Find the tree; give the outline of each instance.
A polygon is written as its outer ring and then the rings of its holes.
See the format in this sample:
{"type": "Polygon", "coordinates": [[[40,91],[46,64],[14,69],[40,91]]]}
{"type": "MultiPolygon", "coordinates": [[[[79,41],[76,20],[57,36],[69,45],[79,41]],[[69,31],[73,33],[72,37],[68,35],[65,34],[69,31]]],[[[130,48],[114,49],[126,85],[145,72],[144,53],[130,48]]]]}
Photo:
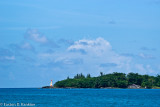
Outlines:
{"type": "Polygon", "coordinates": [[[78,75],[74,76],[74,79],[85,78],[85,77],[82,73],[80,74],[76,74],[78,75]]]}
{"type": "Polygon", "coordinates": [[[68,75],[67,79],[70,79],[68,75]]]}
{"type": "Polygon", "coordinates": [[[129,85],[132,84],[141,85],[142,87],[151,88],[155,86],[158,87],[160,87],[160,75],[155,76],[157,77],[146,75],[140,75],[137,73],[130,73],[126,76],[127,75],[123,73],[119,73],[115,72],[111,74],[108,74],[104,75],[101,71],[101,76],[95,77],[91,77],[90,74],[87,74],[86,79],[85,76],[81,73],[82,74],[77,74],[72,78],[67,77],[67,79],[60,81],[57,82],[53,85],[56,87],[62,88],[67,87],[85,88],[92,88],[109,87],[125,88],[129,85]]]}
{"type": "Polygon", "coordinates": [[[160,75],[157,75],[155,78],[155,84],[153,84],[159,87],[160,87],[160,75]]]}
{"type": "Polygon", "coordinates": [[[122,81],[117,81],[117,86],[120,88],[126,88],[128,83],[126,80],[120,80],[122,81]]]}
{"type": "Polygon", "coordinates": [[[148,81],[142,83],[142,87],[148,88],[152,88],[152,84],[148,81]]]}
{"type": "Polygon", "coordinates": [[[129,85],[133,84],[140,85],[142,84],[142,80],[143,80],[142,76],[137,73],[130,73],[127,75],[128,83],[129,85]]]}
{"type": "Polygon", "coordinates": [[[103,72],[100,72],[100,76],[103,76],[103,72]]]}
{"type": "Polygon", "coordinates": [[[91,78],[91,75],[89,74],[87,74],[87,78],[91,78]]]}

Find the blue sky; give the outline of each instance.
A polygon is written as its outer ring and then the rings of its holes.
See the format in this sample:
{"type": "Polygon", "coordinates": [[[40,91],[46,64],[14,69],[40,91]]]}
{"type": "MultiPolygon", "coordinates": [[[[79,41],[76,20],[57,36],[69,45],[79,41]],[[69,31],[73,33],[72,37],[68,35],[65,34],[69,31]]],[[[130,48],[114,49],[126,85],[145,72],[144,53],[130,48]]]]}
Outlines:
{"type": "Polygon", "coordinates": [[[6,0],[0,2],[0,80],[0,87],[12,88],[23,87],[39,87],[48,85],[51,79],[55,82],[66,78],[67,76],[72,77],[78,73],[88,74],[89,72],[93,76],[98,76],[100,72],[108,73],[117,72],[129,73],[130,72],[136,72],[143,74],[155,75],[160,74],[160,0],[136,0],[132,1],[124,0],[82,0],[78,1],[72,0],[17,0],[12,1],[6,0]]]}

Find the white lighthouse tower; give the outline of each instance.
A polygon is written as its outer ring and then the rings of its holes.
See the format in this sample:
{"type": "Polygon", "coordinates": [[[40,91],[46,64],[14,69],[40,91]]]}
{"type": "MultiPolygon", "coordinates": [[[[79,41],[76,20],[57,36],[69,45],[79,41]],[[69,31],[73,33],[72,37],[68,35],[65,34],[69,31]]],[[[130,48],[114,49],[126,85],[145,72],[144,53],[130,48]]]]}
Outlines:
{"type": "Polygon", "coordinates": [[[52,80],[51,79],[50,86],[53,86],[52,80]]]}

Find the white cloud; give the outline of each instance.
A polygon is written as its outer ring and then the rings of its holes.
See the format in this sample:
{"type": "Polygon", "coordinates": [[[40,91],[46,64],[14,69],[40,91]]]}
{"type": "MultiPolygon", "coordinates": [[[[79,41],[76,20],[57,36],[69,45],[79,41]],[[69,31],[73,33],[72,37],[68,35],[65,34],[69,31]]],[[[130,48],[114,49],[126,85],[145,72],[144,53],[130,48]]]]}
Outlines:
{"type": "MultiPolygon", "coordinates": [[[[37,62],[41,63],[38,65],[46,65],[43,67],[50,67],[54,69],[54,70],[58,68],[64,73],[69,72],[73,74],[80,73],[88,74],[89,73],[94,76],[100,75],[99,74],[99,72],[109,73],[116,72],[124,72],[122,73],[136,72],[142,74],[146,74],[146,73],[150,74],[154,74],[155,72],[150,65],[136,64],[138,63],[133,60],[134,57],[125,56],[118,53],[113,50],[111,45],[109,42],[102,38],[98,38],[93,40],[84,39],[76,41],[65,50],[63,52],[57,51],[59,52],[49,53],[42,53],[38,55],[40,61],[37,62]],[[81,54],[84,52],[85,52],[85,54],[81,54]]],[[[140,57],[144,57],[142,53],[140,57]]]]}
{"type": "Polygon", "coordinates": [[[15,56],[5,56],[4,59],[9,60],[15,60],[15,56]]]}
{"type": "Polygon", "coordinates": [[[152,69],[151,65],[147,64],[148,65],[140,64],[136,64],[132,67],[135,67],[133,69],[137,70],[135,71],[141,74],[148,74],[153,75],[158,73],[156,71],[152,69]]]}
{"type": "Polygon", "coordinates": [[[75,50],[84,50],[88,53],[87,54],[86,56],[80,56],[85,58],[83,59],[87,61],[90,58],[91,61],[95,61],[94,60],[98,62],[100,61],[102,63],[114,63],[120,66],[121,65],[123,64],[121,63],[126,61],[129,62],[130,60],[130,58],[122,56],[117,53],[116,53],[113,51],[111,46],[110,43],[102,38],[98,38],[94,40],[87,40],[85,39],[77,41],[72,45],[68,48],[68,51],[75,50]]]}
{"type": "Polygon", "coordinates": [[[68,48],[68,51],[74,51],[72,50],[76,51],[80,51],[79,50],[86,52],[90,54],[90,53],[98,55],[101,55],[107,51],[110,52],[111,48],[111,47],[110,43],[102,38],[98,37],[100,38],[98,38],[95,40],[89,40],[85,39],[77,41],[72,45],[68,48]]]}
{"type": "Polygon", "coordinates": [[[23,42],[19,44],[11,44],[9,45],[11,49],[15,51],[16,54],[18,54],[28,51],[35,52],[35,50],[34,45],[33,47],[30,43],[26,42],[23,42]]]}
{"type": "Polygon", "coordinates": [[[137,71],[141,71],[140,72],[145,74],[146,72],[146,71],[143,64],[135,64],[135,67],[137,71]]]}
{"type": "Polygon", "coordinates": [[[152,59],[155,58],[151,55],[146,54],[142,53],[141,53],[138,55],[142,58],[147,59],[152,59]]]}
{"type": "Polygon", "coordinates": [[[43,35],[35,29],[32,29],[28,30],[25,36],[25,37],[40,43],[47,43],[48,41],[48,39],[43,35]]]}
{"type": "Polygon", "coordinates": [[[30,43],[24,42],[26,43],[23,43],[20,47],[21,49],[32,50],[33,52],[34,48],[30,43]]]}
{"type": "MultiPolygon", "coordinates": [[[[54,64],[54,63],[59,67],[63,66],[63,65],[68,68],[68,71],[80,72],[85,73],[83,74],[90,73],[94,75],[98,75],[100,71],[108,73],[107,72],[115,71],[113,72],[119,72],[123,69],[129,69],[129,64],[131,60],[131,58],[129,57],[122,56],[112,50],[110,43],[102,38],[98,38],[94,40],[81,39],[83,40],[75,41],[73,45],[69,46],[67,49],[67,51],[51,53],[45,53],[39,54],[39,57],[42,63],[44,62],[44,59],[47,63],[52,62],[53,66],[54,64]],[[117,65],[115,66],[100,66],[107,63],[117,65]],[[86,52],[86,54],[80,54],[82,53],[78,50],[82,50],[86,52]],[[61,64],[59,65],[56,64],[61,64]],[[46,60],[47,58],[47,62],[46,60]]],[[[67,70],[65,67],[65,71],[67,71],[67,70]]]]}
{"type": "Polygon", "coordinates": [[[0,48],[0,60],[3,64],[3,61],[11,61],[15,60],[15,56],[14,53],[11,53],[13,52],[8,49],[6,49],[0,48]]]}
{"type": "Polygon", "coordinates": [[[48,39],[47,36],[44,35],[37,30],[35,29],[31,29],[27,30],[27,31],[24,37],[27,39],[31,40],[40,44],[42,45],[40,46],[44,46],[54,48],[59,48],[59,46],[53,41],[48,39]]]}

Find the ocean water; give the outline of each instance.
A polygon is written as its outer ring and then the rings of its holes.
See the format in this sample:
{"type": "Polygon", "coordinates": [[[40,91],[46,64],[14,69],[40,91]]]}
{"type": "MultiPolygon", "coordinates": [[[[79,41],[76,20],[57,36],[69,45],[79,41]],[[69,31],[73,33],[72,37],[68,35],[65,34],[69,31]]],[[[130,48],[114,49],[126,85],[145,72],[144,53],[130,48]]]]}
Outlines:
{"type": "Polygon", "coordinates": [[[15,88],[9,89],[1,88],[0,91],[0,106],[23,106],[28,107],[26,106],[45,107],[160,107],[160,90],[158,89],[46,89],[26,88],[15,88]]]}

